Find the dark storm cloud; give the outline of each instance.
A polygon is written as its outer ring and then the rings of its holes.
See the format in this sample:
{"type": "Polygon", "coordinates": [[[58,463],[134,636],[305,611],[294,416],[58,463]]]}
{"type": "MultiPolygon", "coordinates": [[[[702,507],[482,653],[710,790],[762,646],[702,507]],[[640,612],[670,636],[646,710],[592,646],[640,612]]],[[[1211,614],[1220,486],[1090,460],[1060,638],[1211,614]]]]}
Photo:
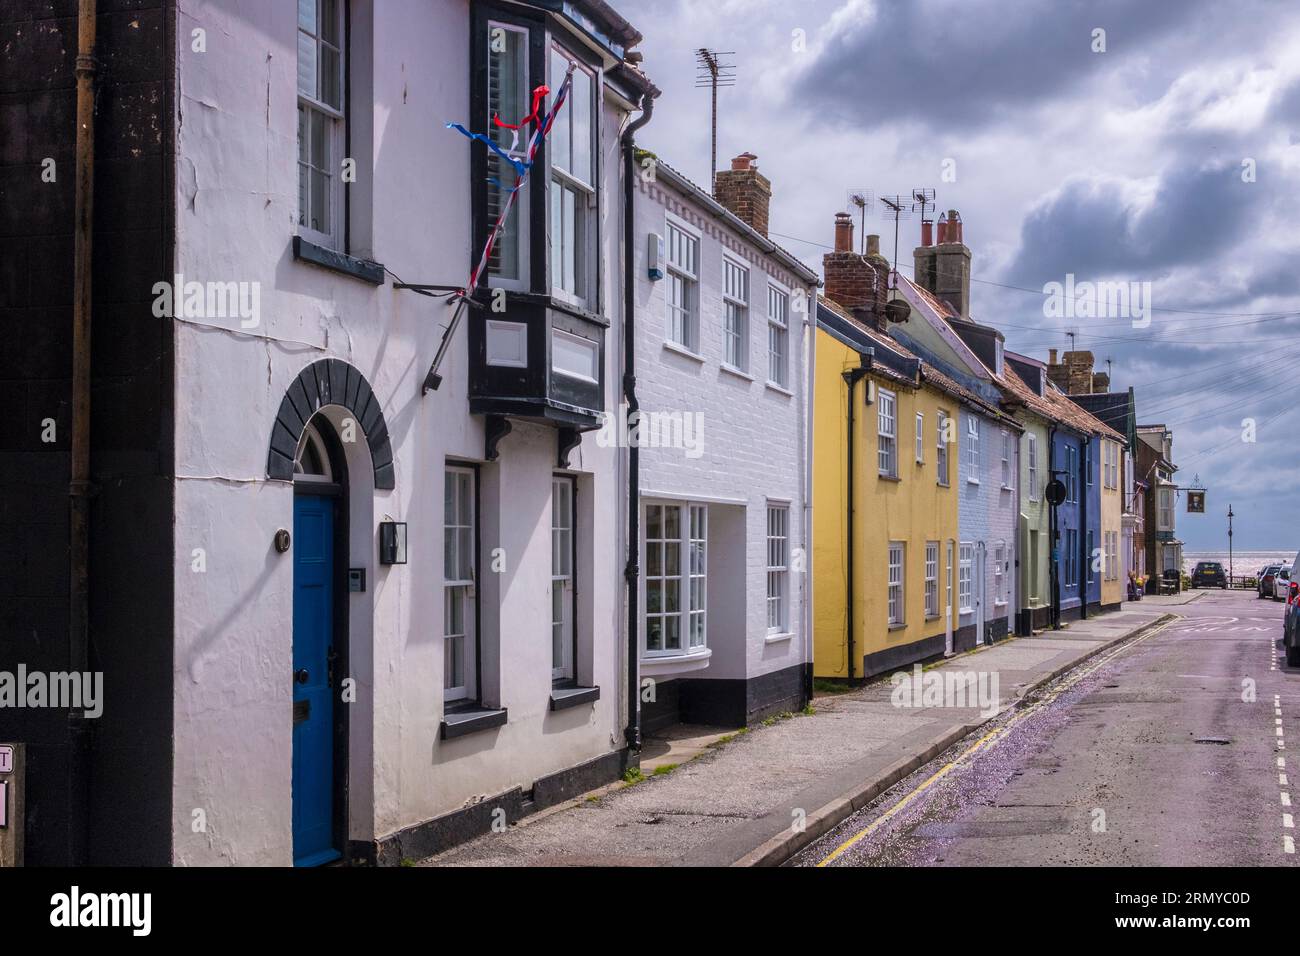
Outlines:
{"type": "Polygon", "coordinates": [[[1140,210],[1116,182],[1076,180],[1065,185],[1054,197],[1033,209],[1022,223],[1020,248],[1008,272],[1016,281],[1037,284],[1056,279],[1066,273],[1091,277],[1120,275],[1135,279],[1154,279],[1178,266],[1203,264],[1230,249],[1258,223],[1260,207],[1269,201],[1269,194],[1256,183],[1243,183],[1239,164],[1219,159],[1206,164],[1177,164],[1162,175],[1154,201],[1140,210]]]}
{"type": "Polygon", "coordinates": [[[1124,62],[1126,54],[1143,51],[1156,39],[1194,23],[1206,0],[1172,3],[1123,0],[1022,0],[1012,3],[1001,0],[878,0],[875,18],[848,24],[827,41],[815,63],[798,80],[795,99],[813,98],[831,118],[869,126],[902,119],[944,129],[977,128],[1082,85],[1124,62]],[[1106,29],[1107,52],[1099,55],[1091,50],[1093,29],[1106,29]]]}

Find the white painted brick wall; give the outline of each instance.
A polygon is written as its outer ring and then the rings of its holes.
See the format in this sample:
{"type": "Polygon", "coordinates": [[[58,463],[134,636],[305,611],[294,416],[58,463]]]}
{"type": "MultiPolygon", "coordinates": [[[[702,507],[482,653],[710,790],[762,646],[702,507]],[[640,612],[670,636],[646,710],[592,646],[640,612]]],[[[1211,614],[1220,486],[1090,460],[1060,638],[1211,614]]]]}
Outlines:
{"type": "MultiPolygon", "coordinates": [[[[746,508],[745,653],[721,653],[712,638],[713,655],[707,671],[693,675],[746,679],[799,664],[806,660],[803,605],[806,574],[790,573],[789,640],[768,642],[766,608],[766,499],[788,501],[791,558],[804,543],[804,456],[806,452],[806,311],[796,311],[799,279],[661,181],[639,184],[635,218],[637,394],[643,412],[703,413],[703,452],[694,459],[678,448],[642,448],[641,483],[643,498],[655,493],[696,498],[739,500],[746,508]],[[699,359],[666,349],[668,279],[651,281],[647,269],[647,238],[650,233],[664,235],[669,212],[700,231],[699,359]],[[723,370],[723,247],[749,267],[749,379],[723,370]],[[788,340],[789,388],[784,391],[767,386],[767,284],[770,277],[792,294],[788,340]]],[[[710,548],[710,568],[728,558],[710,548]]],[[[719,627],[738,623],[709,619],[710,635],[719,627]]],[[[810,303],[814,288],[803,286],[810,303]]]]}

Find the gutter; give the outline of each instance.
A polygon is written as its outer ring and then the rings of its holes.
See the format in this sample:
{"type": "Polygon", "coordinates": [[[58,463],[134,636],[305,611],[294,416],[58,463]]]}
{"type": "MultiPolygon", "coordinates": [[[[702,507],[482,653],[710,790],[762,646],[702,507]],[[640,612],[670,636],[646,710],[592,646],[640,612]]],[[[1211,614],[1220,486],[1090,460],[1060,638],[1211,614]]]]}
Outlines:
{"type": "MultiPolygon", "coordinates": [[[[89,507],[93,489],[90,478],[90,430],[93,221],[96,0],[78,0],[78,51],[75,63],[76,85],[76,125],[74,243],[73,357],[71,397],[70,544],[69,671],[76,673],[89,672],[89,507]]],[[[68,712],[71,751],[69,771],[69,864],[76,866],[86,863],[89,834],[89,758],[91,729],[82,709],[72,708],[68,712]]]]}
{"type": "MultiPolygon", "coordinates": [[[[639,404],[636,394],[635,363],[635,233],[634,205],[636,188],[635,133],[651,121],[655,97],[645,93],[641,99],[641,116],[631,123],[620,137],[623,152],[624,224],[624,359],[623,394],[628,406],[628,428],[634,428],[639,416],[639,404]]],[[[624,739],[629,752],[639,753],[642,745],[639,699],[639,448],[637,442],[629,442],[627,557],[624,573],[626,585],[627,623],[627,707],[624,739]]]]}

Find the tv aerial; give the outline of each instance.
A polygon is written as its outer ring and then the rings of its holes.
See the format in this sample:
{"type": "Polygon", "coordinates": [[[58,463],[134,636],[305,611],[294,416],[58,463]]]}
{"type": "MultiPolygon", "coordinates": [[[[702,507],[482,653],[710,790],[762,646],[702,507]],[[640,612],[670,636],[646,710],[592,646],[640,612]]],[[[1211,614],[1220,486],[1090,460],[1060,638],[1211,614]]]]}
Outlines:
{"type": "Polygon", "coordinates": [[[896,288],[897,262],[897,257],[900,221],[911,218],[913,211],[913,198],[906,196],[900,195],[880,196],[880,201],[882,205],[882,216],[894,219],[894,249],[891,288],[896,288]]]}
{"type": "Polygon", "coordinates": [[[716,195],[718,88],[734,86],[736,82],[735,63],[723,62],[725,57],[733,56],[735,52],[729,51],[723,52],[700,47],[696,52],[697,70],[695,86],[699,88],[711,88],[711,164],[710,195],[716,195]]]}
{"type": "Polygon", "coordinates": [[[847,194],[847,203],[858,209],[860,217],[860,238],[861,254],[865,255],[866,234],[865,227],[865,219],[872,206],[873,200],[871,191],[853,186],[847,194]]]}

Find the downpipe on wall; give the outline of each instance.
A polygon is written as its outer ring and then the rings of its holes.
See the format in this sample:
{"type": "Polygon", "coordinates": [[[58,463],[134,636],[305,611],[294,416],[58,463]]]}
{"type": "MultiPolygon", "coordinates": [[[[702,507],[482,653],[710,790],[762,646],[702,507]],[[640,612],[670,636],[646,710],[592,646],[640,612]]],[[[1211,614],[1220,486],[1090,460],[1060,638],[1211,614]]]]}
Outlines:
{"type": "MultiPolygon", "coordinates": [[[[854,560],[856,511],[855,506],[855,402],[856,386],[871,370],[874,353],[860,353],[860,366],[841,373],[847,387],[847,437],[846,441],[847,479],[846,533],[847,539],[846,564],[846,608],[847,676],[850,681],[854,678],[855,641],[854,615],[855,599],[855,564],[854,560]]],[[[865,404],[871,404],[869,394],[865,404]]]]}
{"type": "MultiPolygon", "coordinates": [[[[89,507],[93,489],[90,479],[90,417],[95,87],[96,72],[96,0],[79,0],[78,23],[78,51],[75,63],[76,89],[76,111],[74,245],[73,357],[71,409],[70,542],[69,670],[74,673],[89,672],[89,507]]],[[[82,866],[87,860],[89,809],[89,761],[91,726],[80,709],[68,710],[71,756],[69,772],[69,863],[82,866]]]]}
{"type": "MultiPolygon", "coordinates": [[[[639,404],[636,393],[635,360],[635,227],[634,209],[636,187],[635,134],[652,119],[654,97],[648,93],[641,96],[641,117],[630,123],[622,135],[624,203],[624,359],[623,394],[628,406],[628,429],[634,428],[639,414],[639,404]]],[[[629,752],[639,753],[642,746],[639,695],[639,444],[629,440],[627,558],[624,574],[626,585],[627,623],[627,711],[624,739],[629,752]]]]}

